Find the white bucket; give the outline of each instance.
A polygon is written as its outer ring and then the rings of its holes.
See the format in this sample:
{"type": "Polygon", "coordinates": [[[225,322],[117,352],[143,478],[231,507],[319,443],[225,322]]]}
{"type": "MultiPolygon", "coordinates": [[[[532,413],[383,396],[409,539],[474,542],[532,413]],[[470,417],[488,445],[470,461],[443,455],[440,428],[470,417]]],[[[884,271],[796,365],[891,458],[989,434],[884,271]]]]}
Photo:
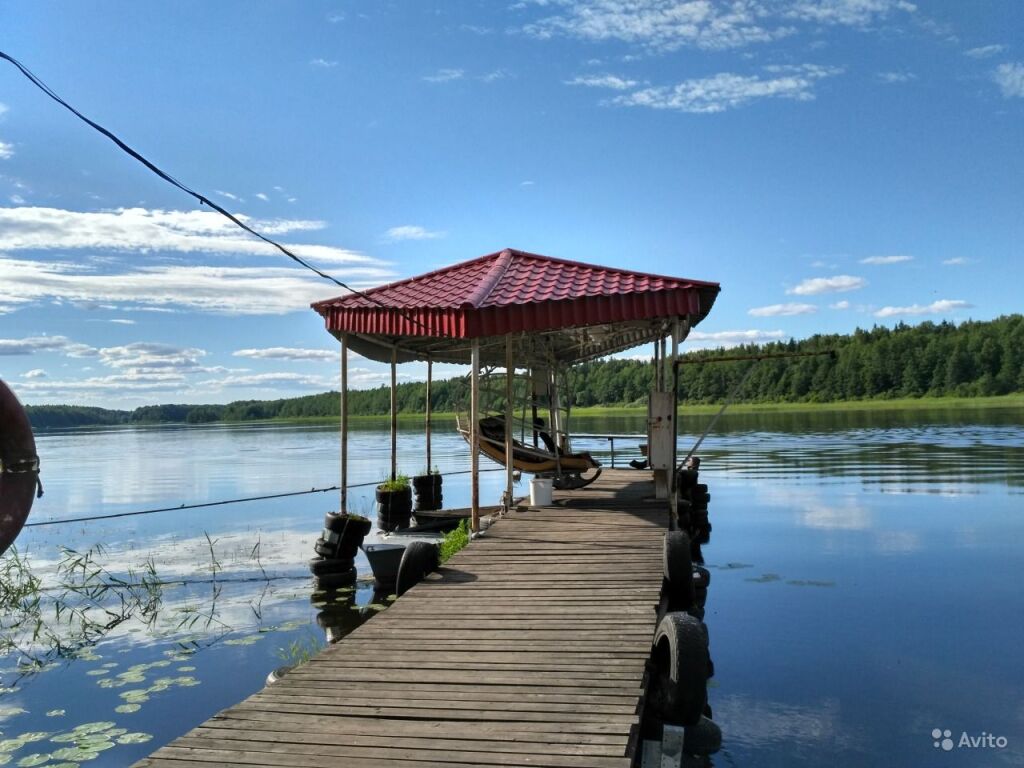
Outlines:
{"type": "Polygon", "coordinates": [[[531,506],[550,506],[552,503],[552,498],[553,484],[551,478],[531,478],[530,485],[530,502],[531,506]]]}

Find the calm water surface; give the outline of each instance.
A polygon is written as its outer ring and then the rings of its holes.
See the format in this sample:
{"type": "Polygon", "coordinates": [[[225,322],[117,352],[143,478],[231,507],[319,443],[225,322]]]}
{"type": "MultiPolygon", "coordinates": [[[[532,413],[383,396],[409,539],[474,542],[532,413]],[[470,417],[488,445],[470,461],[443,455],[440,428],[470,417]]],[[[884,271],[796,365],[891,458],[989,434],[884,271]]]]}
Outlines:
{"type": "MultiPolygon", "coordinates": [[[[702,479],[711,486],[712,541],[703,551],[713,574],[706,616],[716,668],[709,699],[726,738],[714,766],[1024,765],[1024,665],[1020,661],[1024,600],[1019,581],[1024,566],[1024,415],[1009,411],[943,412],[727,416],[702,448],[702,479]],[[934,728],[1007,738],[1005,749],[934,748],[934,728]]],[[[38,662],[19,666],[13,649],[0,658],[0,765],[125,766],[261,687],[268,672],[322,645],[326,629],[341,633],[373,613],[368,582],[342,604],[326,605],[312,593],[307,564],[325,512],[337,506],[334,493],[27,529],[16,545],[44,586],[39,637],[13,633],[7,639],[38,662]],[[162,583],[154,600],[113,621],[93,607],[89,622],[114,624],[93,634],[95,644],[70,653],[52,638],[73,636],[68,621],[53,621],[54,601],[83,605],[89,601],[51,588],[60,582],[61,545],[82,552],[100,543],[102,576],[137,582],[148,558],[162,583]]],[[[46,494],[33,510],[34,522],[328,486],[338,481],[337,429],[326,427],[214,426],[50,432],[38,436],[46,494]]],[[[352,483],[374,483],[388,471],[388,441],[384,424],[361,424],[351,440],[352,483]]],[[[466,469],[469,453],[460,438],[440,427],[435,433],[433,462],[444,472],[466,469]]],[[[643,429],[641,419],[576,419],[577,433],[633,433],[643,429]]],[[[422,470],[423,439],[411,426],[400,437],[400,466],[411,475],[422,470]]],[[[448,507],[468,505],[468,476],[446,477],[444,495],[448,507]]],[[[501,471],[482,475],[483,501],[496,503],[504,480],[501,471]]],[[[353,490],[355,510],[372,514],[372,487],[353,490]]],[[[619,441],[616,462],[637,456],[635,442],[619,441]]],[[[608,460],[606,443],[578,443],[608,460]]],[[[684,426],[696,432],[706,420],[692,418],[684,426]]]]}

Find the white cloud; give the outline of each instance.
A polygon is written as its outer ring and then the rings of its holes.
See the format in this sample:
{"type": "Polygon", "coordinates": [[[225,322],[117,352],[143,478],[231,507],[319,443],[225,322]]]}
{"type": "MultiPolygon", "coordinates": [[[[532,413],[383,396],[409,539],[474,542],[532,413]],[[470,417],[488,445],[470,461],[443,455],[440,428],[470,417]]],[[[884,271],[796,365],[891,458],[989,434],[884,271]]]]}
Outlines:
{"type": "Polygon", "coordinates": [[[942,299],[925,306],[916,304],[902,307],[896,306],[885,306],[874,313],[875,317],[884,318],[905,315],[941,314],[973,307],[973,305],[963,300],[957,300],[942,299]]]}
{"type": "Polygon", "coordinates": [[[219,389],[224,388],[247,387],[262,389],[271,389],[283,386],[297,388],[325,390],[337,385],[329,379],[321,376],[301,374],[292,372],[271,372],[258,374],[240,375],[232,375],[221,378],[202,381],[197,383],[196,387],[219,389]]]}
{"type": "Polygon", "coordinates": [[[977,59],[986,58],[1002,53],[1007,48],[1003,45],[993,44],[974,48],[964,51],[964,55],[977,59]]]}
{"type": "Polygon", "coordinates": [[[136,324],[136,321],[131,319],[110,319],[108,322],[115,324],[132,325],[136,324]]]}
{"type": "MultiPolygon", "coordinates": [[[[240,255],[264,255],[285,258],[277,249],[244,233],[224,217],[212,211],[177,211],[137,208],[84,212],[42,207],[21,207],[17,208],[0,208],[0,251],[67,249],[99,249],[140,252],[198,252],[240,255]]],[[[327,264],[378,264],[376,260],[356,252],[325,245],[287,244],[288,248],[301,257],[327,264]]],[[[240,215],[240,219],[265,235],[274,236],[296,232],[321,230],[327,226],[323,221],[294,219],[276,219],[260,220],[240,215]]]]}
{"type": "Polygon", "coordinates": [[[1000,64],[993,72],[993,77],[1005,98],[1024,97],[1024,63],[1016,62],[1000,64]]]}
{"type": "Polygon", "coordinates": [[[688,80],[673,86],[659,86],[646,88],[613,98],[607,103],[622,106],[637,106],[693,113],[716,113],[746,105],[753,101],[768,98],[781,98],[799,101],[809,101],[815,98],[813,87],[818,80],[842,73],[840,68],[806,64],[797,66],[778,66],[766,67],[767,76],[721,73],[705,78],[688,80]]]}
{"type": "Polygon", "coordinates": [[[126,345],[100,348],[98,352],[100,361],[108,367],[137,374],[158,374],[173,371],[180,373],[190,373],[202,370],[198,360],[207,354],[203,349],[177,347],[161,343],[145,342],[135,342],[126,345]]]}
{"type": "Polygon", "coordinates": [[[479,80],[485,83],[490,83],[505,79],[512,77],[512,74],[506,70],[502,69],[497,69],[479,76],[479,80]]]}
{"type": "Polygon", "coordinates": [[[785,303],[753,308],[747,311],[749,315],[759,317],[766,317],[787,316],[812,314],[817,312],[817,306],[804,303],[785,303]]]}
{"type": "Polygon", "coordinates": [[[327,21],[332,24],[336,24],[341,22],[345,20],[345,14],[342,12],[332,12],[327,17],[327,21]]]}
{"type": "Polygon", "coordinates": [[[897,12],[914,12],[917,6],[903,0],[798,0],[783,13],[784,17],[823,24],[857,27],[864,27],[897,12]]]}
{"type": "Polygon", "coordinates": [[[833,292],[842,292],[860,289],[867,285],[867,281],[863,278],[846,275],[840,275],[832,277],[816,278],[807,278],[795,287],[786,291],[788,294],[803,295],[816,295],[833,292]]]}
{"type": "MultiPolygon", "coordinates": [[[[758,4],[747,2],[713,4],[704,0],[681,2],[674,0],[571,0],[557,4],[565,8],[564,13],[542,19],[525,27],[526,33],[541,39],[563,36],[595,41],[616,40],[639,45],[662,51],[669,51],[688,46],[706,49],[725,49],[774,40],[794,33],[792,27],[775,25],[758,4]]],[[[547,0],[534,0],[539,5],[548,5],[547,0]]]]}
{"type": "Polygon", "coordinates": [[[14,150],[13,145],[7,142],[0,141],[0,160],[5,160],[9,159],[14,156],[14,150]]]}
{"type": "Polygon", "coordinates": [[[886,265],[911,261],[915,257],[908,255],[890,255],[888,256],[872,256],[860,260],[860,264],[879,265],[886,265]]]}
{"type": "Polygon", "coordinates": [[[459,30],[466,31],[479,35],[483,35],[492,34],[494,30],[488,27],[468,24],[460,24],[459,30]]]}
{"type": "Polygon", "coordinates": [[[948,259],[942,261],[942,264],[948,266],[959,266],[966,265],[973,262],[965,257],[956,257],[948,259]]]}
{"type": "Polygon", "coordinates": [[[214,192],[217,195],[226,199],[239,202],[244,202],[244,199],[232,193],[227,191],[219,190],[215,189],[214,192]]]}
{"type": "Polygon", "coordinates": [[[525,187],[534,186],[535,182],[531,180],[525,180],[521,182],[520,182],[519,186],[521,187],[525,187]]]}
{"type": "Polygon", "coordinates": [[[22,375],[22,378],[27,379],[38,379],[47,377],[46,371],[42,369],[33,369],[26,372],[22,375]]]}
{"type": "Polygon", "coordinates": [[[616,90],[628,90],[639,84],[634,80],[621,78],[617,76],[609,74],[597,76],[579,76],[571,80],[565,81],[566,85],[577,85],[589,87],[595,87],[606,88],[616,90]]]}
{"type": "Polygon", "coordinates": [[[13,194],[8,197],[10,202],[16,205],[21,205],[25,203],[25,198],[18,194],[13,194]]]}
{"type": "Polygon", "coordinates": [[[898,84],[910,82],[917,79],[917,75],[913,73],[909,72],[889,71],[891,72],[881,72],[877,75],[880,81],[887,84],[898,84]]]}
{"type": "Polygon", "coordinates": [[[729,348],[749,344],[757,344],[778,341],[789,337],[783,330],[766,331],[762,330],[735,330],[712,332],[692,331],[686,338],[687,349],[729,348]]]}
{"type": "Polygon", "coordinates": [[[273,347],[267,348],[240,349],[234,352],[233,356],[259,359],[308,360],[338,360],[340,354],[336,351],[317,349],[273,347]]]}
{"type": "Polygon", "coordinates": [[[851,303],[846,300],[842,300],[829,305],[829,309],[842,310],[846,310],[851,307],[851,303]]]}
{"type": "Polygon", "coordinates": [[[269,201],[269,196],[264,193],[259,192],[261,193],[256,193],[254,196],[262,201],[266,202],[269,201]]]}
{"type": "Polygon", "coordinates": [[[787,4],[762,0],[737,0],[713,3],[708,0],[531,0],[534,6],[559,8],[561,12],[524,26],[526,33],[542,39],[562,36],[594,41],[618,40],[663,52],[685,47],[719,50],[773,41],[797,33],[796,24],[837,25],[865,28],[898,12],[912,12],[915,6],[902,0],[800,0],[787,4]]]}
{"type": "Polygon", "coordinates": [[[0,339],[0,356],[13,356],[32,355],[38,352],[56,352],[75,358],[98,356],[98,350],[91,346],[74,342],[67,337],[59,336],[43,336],[27,337],[20,339],[0,339]]]}
{"type": "Polygon", "coordinates": [[[385,238],[390,241],[417,240],[436,239],[444,237],[446,233],[442,231],[432,231],[428,230],[423,227],[414,225],[403,225],[388,229],[385,234],[385,238]]]}
{"type": "Polygon", "coordinates": [[[309,62],[311,66],[322,68],[332,68],[337,66],[339,62],[336,60],[330,60],[322,58],[314,58],[309,62]]]}
{"type": "MultiPolygon", "coordinates": [[[[228,315],[276,315],[295,311],[310,312],[309,303],[343,293],[338,287],[312,276],[304,270],[288,268],[247,268],[191,266],[160,266],[101,272],[94,268],[66,262],[43,262],[10,259],[0,256],[0,314],[47,300],[106,303],[125,309],[144,309],[150,311],[181,309],[228,315]]],[[[343,279],[354,277],[356,287],[364,270],[356,269],[349,274],[345,270],[336,274],[343,279]]]]}
{"type": "Polygon", "coordinates": [[[428,82],[435,83],[443,83],[458,80],[463,78],[465,74],[464,69],[447,68],[439,70],[431,75],[424,76],[422,79],[428,82]]]}
{"type": "Polygon", "coordinates": [[[4,103],[0,101],[0,118],[1,118],[9,111],[9,107],[4,103]]]}

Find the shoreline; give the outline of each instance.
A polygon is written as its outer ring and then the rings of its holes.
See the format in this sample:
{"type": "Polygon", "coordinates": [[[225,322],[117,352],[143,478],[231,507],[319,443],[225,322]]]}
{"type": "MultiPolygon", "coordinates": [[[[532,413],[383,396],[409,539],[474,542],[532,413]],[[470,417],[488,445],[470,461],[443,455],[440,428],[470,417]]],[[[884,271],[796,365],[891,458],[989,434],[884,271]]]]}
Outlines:
{"type": "MultiPolygon", "coordinates": [[[[933,397],[861,400],[828,402],[738,403],[730,405],[725,414],[790,414],[870,411],[875,412],[896,411],[993,410],[1024,408],[1024,392],[1007,395],[980,397],[933,397]]],[[[172,422],[141,422],[117,424],[98,424],[71,426],[33,427],[38,431],[109,429],[128,427],[174,426],[181,427],[218,427],[254,424],[270,425],[277,424],[338,424],[338,416],[318,416],[312,417],[257,419],[200,423],[172,422]]],[[[619,406],[596,406],[573,408],[571,414],[576,417],[644,417],[646,405],[624,405],[619,406]]],[[[721,408],[721,404],[684,404],[679,407],[680,418],[715,415],[721,408]]],[[[368,415],[349,415],[350,423],[370,423],[390,418],[387,413],[368,415]]],[[[398,414],[398,422],[423,421],[423,413],[405,412],[398,414]]],[[[432,421],[454,419],[456,413],[446,412],[432,412],[432,421]]]]}

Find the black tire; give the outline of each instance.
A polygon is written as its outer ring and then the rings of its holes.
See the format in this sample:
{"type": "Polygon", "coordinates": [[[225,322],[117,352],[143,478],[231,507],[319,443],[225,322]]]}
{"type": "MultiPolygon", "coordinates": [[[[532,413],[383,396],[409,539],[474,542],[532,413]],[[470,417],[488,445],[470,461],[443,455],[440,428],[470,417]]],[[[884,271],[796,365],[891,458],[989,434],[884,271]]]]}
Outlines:
{"type": "Polygon", "coordinates": [[[707,484],[701,483],[696,483],[693,487],[694,494],[699,496],[701,494],[707,493],[709,489],[707,484]]]}
{"type": "Polygon", "coordinates": [[[346,572],[353,568],[354,562],[354,558],[314,558],[309,561],[310,572],[316,576],[346,572]]]}
{"type": "Polygon", "coordinates": [[[722,733],[720,727],[706,716],[702,716],[696,724],[686,727],[684,731],[683,750],[686,754],[698,756],[708,756],[716,753],[720,750],[722,743],[722,733]]]}
{"type": "Polygon", "coordinates": [[[341,534],[343,540],[349,537],[358,538],[360,543],[363,537],[370,533],[372,526],[371,519],[358,515],[332,513],[325,514],[324,527],[328,530],[341,534]]]}
{"type": "Polygon", "coordinates": [[[350,586],[355,583],[357,575],[356,567],[352,567],[346,571],[324,574],[315,576],[315,582],[318,590],[328,591],[350,586]]]}
{"type": "Polygon", "coordinates": [[[268,675],[266,679],[266,685],[270,685],[278,681],[294,668],[292,665],[286,665],[273,669],[268,675]]]}
{"type": "Polygon", "coordinates": [[[383,514],[378,514],[377,525],[380,530],[387,532],[391,532],[401,528],[406,528],[410,526],[412,516],[410,512],[403,517],[393,516],[387,516],[383,514]]]}
{"type": "Polygon", "coordinates": [[[335,546],[326,542],[322,537],[317,539],[314,545],[314,550],[319,557],[332,558],[335,556],[336,548],[335,546]]]}
{"type": "Polygon", "coordinates": [[[710,572],[707,568],[697,565],[693,565],[693,575],[695,590],[707,590],[711,577],[710,572]]]}
{"type": "Polygon", "coordinates": [[[682,612],[672,612],[665,615],[659,624],[655,637],[652,658],[654,669],[649,696],[649,700],[655,715],[664,722],[688,726],[698,723],[707,702],[707,683],[709,668],[709,659],[706,634],[700,621],[694,617],[682,612]]]}
{"type": "Polygon", "coordinates": [[[684,531],[670,531],[665,534],[663,554],[663,570],[673,602],[683,609],[692,605],[694,599],[691,551],[691,542],[689,537],[684,531]]]}
{"type": "Polygon", "coordinates": [[[699,471],[690,469],[682,469],[677,474],[677,489],[684,491],[688,491],[697,484],[699,471]]]}
{"type": "Polygon", "coordinates": [[[399,567],[396,582],[396,595],[400,596],[430,573],[437,569],[439,565],[439,546],[422,541],[413,541],[405,548],[399,567]]]}

